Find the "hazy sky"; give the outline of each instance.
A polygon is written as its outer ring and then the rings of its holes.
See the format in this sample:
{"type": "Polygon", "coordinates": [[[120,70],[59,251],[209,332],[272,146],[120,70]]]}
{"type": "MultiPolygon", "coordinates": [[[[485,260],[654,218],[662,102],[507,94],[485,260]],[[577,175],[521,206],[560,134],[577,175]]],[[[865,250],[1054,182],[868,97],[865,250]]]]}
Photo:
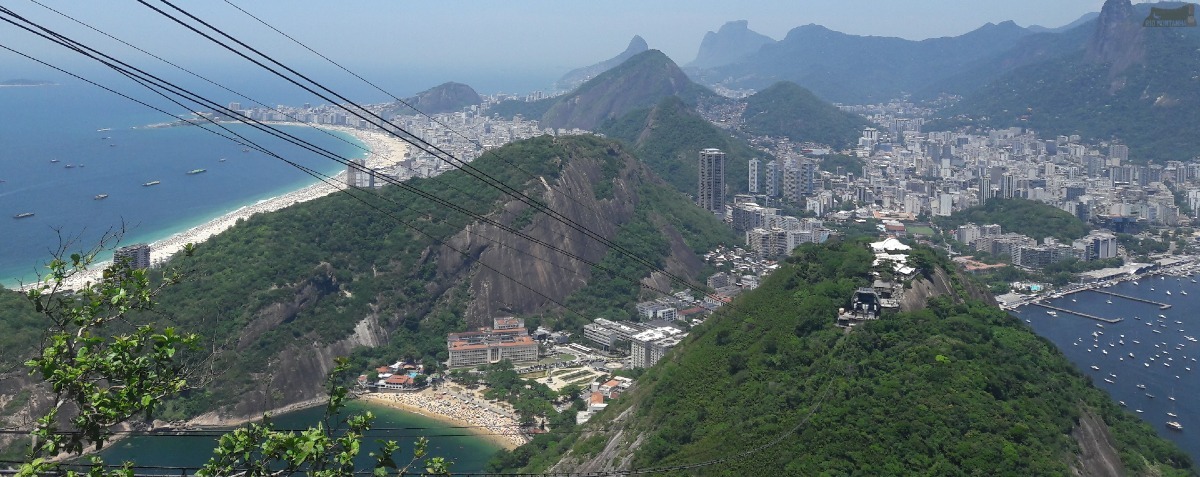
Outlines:
{"type": "MultiPolygon", "coordinates": [[[[351,68],[392,81],[404,95],[449,79],[466,82],[483,91],[533,89],[548,84],[568,70],[615,56],[635,33],[682,65],[694,59],[703,34],[731,20],[747,19],[751,29],[780,40],[794,27],[814,23],[847,33],[919,39],[959,35],[987,23],[1014,20],[1020,25],[1061,26],[1101,7],[1104,0],[790,0],[746,2],[723,0],[548,0],[511,2],[447,0],[351,0],[338,2],[307,0],[230,0],[351,68]]],[[[79,1],[39,0],[108,32],[174,60],[229,78],[245,64],[132,0],[79,1]]],[[[260,48],[296,65],[316,65],[317,59],[219,0],[179,0],[175,3],[260,48]]],[[[52,27],[141,62],[142,58],[27,0],[4,0],[0,4],[52,27]]],[[[65,65],[79,64],[70,54],[49,46],[7,24],[0,24],[0,42],[65,65]]],[[[9,53],[0,51],[0,78],[45,70],[9,53]]]]}

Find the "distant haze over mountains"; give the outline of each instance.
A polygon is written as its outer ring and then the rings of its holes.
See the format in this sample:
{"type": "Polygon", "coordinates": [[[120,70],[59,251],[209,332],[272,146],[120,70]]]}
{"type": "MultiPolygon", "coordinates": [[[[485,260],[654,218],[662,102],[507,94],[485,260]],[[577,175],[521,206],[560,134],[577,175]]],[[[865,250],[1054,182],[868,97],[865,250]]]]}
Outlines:
{"type": "Polygon", "coordinates": [[[576,69],[568,72],[555,83],[555,89],[561,91],[574,89],[588,80],[624,62],[630,58],[649,49],[645,40],[640,36],[635,35],[631,40],[625,50],[616,56],[592,65],[576,69]]]}
{"type": "Polygon", "coordinates": [[[726,22],[717,32],[708,31],[701,42],[699,51],[696,58],[686,66],[694,68],[710,68],[735,62],[757,51],[763,46],[775,42],[772,38],[753,31],[748,28],[748,21],[744,20],[726,22]]]}
{"type": "Polygon", "coordinates": [[[1129,0],[1108,0],[1099,17],[1073,30],[1055,35],[1042,43],[1050,46],[1053,39],[1058,53],[993,76],[987,85],[966,95],[962,102],[943,113],[945,120],[933,123],[931,127],[966,125],[985,127],[1023,126],[1035,129],[1046,135],[1077,134],[1100,140],[1115,140],[1128,143],[1134,161],[1186,160],[1200,153],[1200,146],[1195,139],[1195,126],[1200,120],[1200,38],[1197,28],[1148,28],[1141,25],[1151,6],[1171,9],[1185,4],[1167,3],[1131,5],[1129,0]]]}
{"type": "Polygon", "coordinates": [[[468,106],[480,104],[483,100],[474,89],[467,85],[454,82],[447,82],[419,93],[412,97],[406,98],[404,101],[408,106],[397,103],[394,110],[395,113],[404,115],[409,114],[415,114],[409,106],[428,114],[438,114],[458,111],[468,106]]]}

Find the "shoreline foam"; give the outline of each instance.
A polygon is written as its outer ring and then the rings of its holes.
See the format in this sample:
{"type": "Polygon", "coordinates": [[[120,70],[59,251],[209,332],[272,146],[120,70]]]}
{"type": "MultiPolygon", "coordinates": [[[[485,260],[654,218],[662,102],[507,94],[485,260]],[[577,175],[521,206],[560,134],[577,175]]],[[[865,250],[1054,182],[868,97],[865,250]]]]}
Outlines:
{"type": "MultiPolygon", "coordinates": [[[[235,225],[238,220],[246,219],[258,213],[277,211],[292,205],[323,197],[345,189],[345,171],[331,179],[332,184],[320,182],[270,198],[257,201],[162,239],[150,243],[152,264],[163,261],[184,249],[185,244],[199,244],[235,225]]],[[[366,155],[367,167],[374,168],[388,167],[399,163],[403,158],[408,146],[402,141],[378,131],[369,131],[337,126],[321,125],[321,129],[348,134],[363,144],[369,151],[366,155]]],[[[80,289],[89,282],[94,283],[98,281],[103,270],[112,261],[104,261],[92,265],[88,270],[74,275],[63,282],[63,289],[80,289]]],[[[16,287],[21,291],[26,291],[41,284],[36,282],[16,287]]],[[[310,127],[302,123],[275,123],[282,126],[310,127]]]]}

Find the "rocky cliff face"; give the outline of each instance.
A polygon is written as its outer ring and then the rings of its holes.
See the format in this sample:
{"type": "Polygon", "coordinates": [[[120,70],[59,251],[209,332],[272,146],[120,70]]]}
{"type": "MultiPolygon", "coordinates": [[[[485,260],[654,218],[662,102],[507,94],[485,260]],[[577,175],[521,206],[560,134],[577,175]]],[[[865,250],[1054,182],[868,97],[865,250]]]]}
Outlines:
{"type": "Polygon", "coordinates": [[[726,22],[717,32],[708,31],[703,38],[696,58],[686,66],[697,68],[710,68],[733,63],[755,52],[764,45],[775,42],[769,37],[753,31],[748,28],[748,21],[744,20],[726,22]]]}
{"type": "Polygon", "coordinates": [[[1133,65],[1142,63],[1145,59],[1145,42],[1143,28],[1129,0],[1107,0],[1104,5],[1098,18],[1096,28],[1087,46],[1085,60],[1097,64],[1110,64],[1110,76],[1117,76],[1133,65]]]}
{"type": "Polygon", "coordinates": [[[945,296],[951,297],[956,303],[962,302],[964,293],[970,299],[979,300],[992,305],[996,305],[996,301],[989,291],[973,281],[964,276],[957,270],[950,272],[937,268],[927,278],[919,276],[912,281],[910,288],[906,290],[900,302],[901,310],[905,312],[923,309],[930,298],[945,296]],[[963,294],[959,294],[956,288],[961,287],[963,294]]]}
{"type": "MultiPolygon", "coordinates": [[[[470,293],[467,320],[469,326],[483,326],[496,314],[519,314],[530,313],[561,301],[586,284],[591,271],[591,265],[523,238],[512,235],[493,225],[475,223],[449,241],[454,247],[470,251],[470,259],[444,248],[434,250],[438,260],[439,275],[452,280],[469,277],[470,293]],[[475,266],[479,260],[489,264],[491,268],[475,266]],[[505,276],[519,278],[520,284],[505,276]]],[[[646,171],[634,158],[614,147],[608,151],[621,162],[620,172],[613,181],[613,198],[596,200],[593,185],[604,179],[598,159],[571,158],[557,179],[545,182],[535,197],[556,211],[607,239],[615,237],[619,226],[629,220],[638,201],[636,183],[646,179],[646,171]]],[[[522,231],[536,240],[547,243],[590,262],[599,262],[607,252],[607,248],[582,232],[539,212],[522,231]]],[[[505,205],[498,218],[510,224],[518,216],[526,212],[529,206],[514,200],[505,205]]]]}

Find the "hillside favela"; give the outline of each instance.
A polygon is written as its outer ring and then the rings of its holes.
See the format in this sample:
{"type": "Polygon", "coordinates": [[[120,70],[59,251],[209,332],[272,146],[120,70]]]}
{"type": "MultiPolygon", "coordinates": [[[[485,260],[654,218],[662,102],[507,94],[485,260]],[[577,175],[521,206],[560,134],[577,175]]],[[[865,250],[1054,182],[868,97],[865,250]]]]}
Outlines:
{"type": "Polygon", "coordinates": [[[1197,476],[1200,466],[1200,42],[1194,3],[1118,0],[912,0],[508,2],[127,1],[0,1],[0,398],[0,474],[27,476],[545,475],[550,476],[1197,476]]]}

